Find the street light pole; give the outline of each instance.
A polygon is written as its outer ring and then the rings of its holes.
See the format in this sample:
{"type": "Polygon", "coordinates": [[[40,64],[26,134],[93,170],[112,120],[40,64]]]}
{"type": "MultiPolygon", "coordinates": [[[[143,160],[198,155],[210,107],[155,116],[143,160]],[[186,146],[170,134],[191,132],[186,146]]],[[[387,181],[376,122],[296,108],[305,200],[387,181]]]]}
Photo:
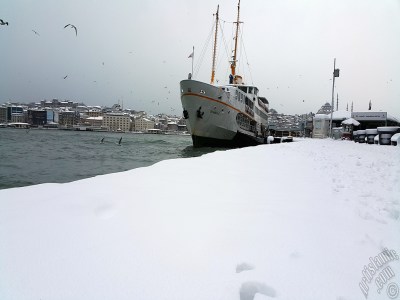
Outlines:
{"type": "Polygon", "coordinates": [[[334,98],[334,94],[335,78],[335,66],[336,58],[334,58],[334,66],[333,77],[332,96],[331,109],[330,124],[330,131],[329,135],[332,139],[332,120],[333,112],[334,98]]]}
{"type": "Polygon", "coordinates": [[[335,77],[339,77],[339,72],[340,70],[335,68],[336,58],[334,58],[334,68],[333,75],[332,96],[331,108],[330,125],[330,135],[331,139],[333,137],[332,130],[332,118],[333,114],[334,100],[334,93],[335,81],[335,77]]]}

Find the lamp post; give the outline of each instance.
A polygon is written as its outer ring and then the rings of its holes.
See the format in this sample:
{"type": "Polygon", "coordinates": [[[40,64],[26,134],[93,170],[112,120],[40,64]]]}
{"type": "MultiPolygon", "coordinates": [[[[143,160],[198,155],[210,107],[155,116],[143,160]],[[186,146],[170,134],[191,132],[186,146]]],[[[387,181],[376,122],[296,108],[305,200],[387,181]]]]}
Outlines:
{"type": "Polygon", "coordinates": [[[333,76],[332,97],[331,108],[330,125],[330,135],[331,139],[333,137],[332,132],[332,118],[333,114],[334,100],[334,93],[335,81],[335,77],[339,77],[339,72],[340,70],[335,68],[336,58],[334,58],[334,67],[333,76]]]}

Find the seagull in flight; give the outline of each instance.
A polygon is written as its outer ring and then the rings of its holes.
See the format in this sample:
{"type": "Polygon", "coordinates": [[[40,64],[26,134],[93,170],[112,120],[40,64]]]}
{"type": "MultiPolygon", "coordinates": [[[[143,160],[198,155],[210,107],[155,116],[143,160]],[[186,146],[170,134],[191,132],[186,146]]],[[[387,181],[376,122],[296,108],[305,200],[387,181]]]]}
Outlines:
{"type": "Polygon", "coordinates": [[[31,31],[33,32],[37,35],[40,36],[40,35],[37,31],[33,30],[31,31]]]}
{"type": "Polygon", "coordinates": [[[7,25],[8,27],[9,23],[8,22],[4,22],[1,18],[0,20],[0,25],[7,25]]]}
{"type": "Polygon", "coordinates": [[[70,27],[75,29],[76,35],[77,37],[77,29],[75,25],[71,24],[68,24],[63,27],[65,28],[69,26],[70,26],[70,27]]]}

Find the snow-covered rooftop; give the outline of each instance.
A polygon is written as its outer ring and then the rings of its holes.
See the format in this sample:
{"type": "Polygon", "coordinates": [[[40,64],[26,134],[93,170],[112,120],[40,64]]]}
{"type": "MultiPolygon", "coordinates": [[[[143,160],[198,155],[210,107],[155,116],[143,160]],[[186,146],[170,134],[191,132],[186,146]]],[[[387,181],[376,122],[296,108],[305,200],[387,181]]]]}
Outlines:
{"type": "Polygon", "coordinates": [[[103,120],[103,116],[100,116],[96,117],[89,117],[85,119],[87,120],[96,120],[100,121],[103,120]]]}
{"type": "Polygon", "coordinates": [[[314,119],[329,119],[330,117],[328,115],[324,114],[316,114],[314,117],[314,119]]]}
{"type": "Polygon", "coordinates": [[[342,124],[346,125],[350,125],[359,126],[360,124],[361,123],[356,120],[352,118],[349,118],[347,119],[343,121],[342,120],[342,124]]]}

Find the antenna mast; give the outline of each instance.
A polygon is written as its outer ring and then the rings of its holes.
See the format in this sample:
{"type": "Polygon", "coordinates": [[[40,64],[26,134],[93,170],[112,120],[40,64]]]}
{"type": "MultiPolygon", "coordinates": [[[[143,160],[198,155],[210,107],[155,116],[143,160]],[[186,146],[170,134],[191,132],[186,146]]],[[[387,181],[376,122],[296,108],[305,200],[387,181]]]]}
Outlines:
{"type": "Polygon", "coordinates": [[[212,69],[211,80],[211,84],[214,84],[215,72],[216,51],[217,43],[217,38],[219,19],[219,6],[218,4],[216,15],[216,22],[215,26],[216,26],[215,30],[214,43],[213,52],[212,69]]]}
{"type": "Polygon", "coordinates": [[[236,66],[237,51],[238,39],[239,25],[240,5],[240,0],[239,0],[238,5],[237,22],[235,22],[236,24],[235,44],[235,46],[233,56],[231,66],[231,73],[233,76],[237,73],[235,72],[236,66]]]}

